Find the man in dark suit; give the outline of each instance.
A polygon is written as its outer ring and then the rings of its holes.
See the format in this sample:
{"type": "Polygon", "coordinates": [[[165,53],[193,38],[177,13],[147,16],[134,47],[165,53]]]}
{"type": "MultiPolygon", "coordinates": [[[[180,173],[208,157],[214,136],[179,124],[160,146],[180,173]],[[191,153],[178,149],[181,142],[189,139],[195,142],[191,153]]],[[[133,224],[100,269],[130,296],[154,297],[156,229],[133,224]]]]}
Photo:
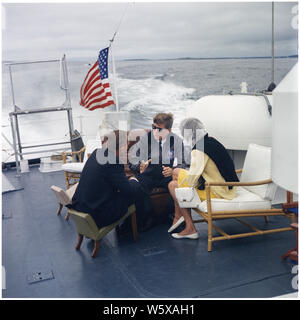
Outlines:
{"type": "Polygon", "coordinates": [[[114,131],[107,136],[107,139],[102,148],[97,149],[92,153],[84,166],[78,186],[72,200],[72,208],[78,211],[89,213],[94,219],[99,228],[106,226],[115,222],[125,215],[129,206],[134,203],[136,198],[141,196],[142,191],[137,180],[133,177],[128,179],[125,175],[122,160],[127,158],[127,136],[125,131],[114,131]]]}
{"type": "Polygon", "coordinates": [[[156,224],[155,218],[153,213],[150,196],[151,190],[156,187],[161,187],[168,190],[168,185],[172,178],[173,169],[176,167],[185,168],[187,167],[184,151],[183,142],[181,138],[172,132],[173,119],[173,115],[169,113],[158,113],[153,119],[152,130],[141,137],[139,141],[129,150],[129,167],[134,173],[146,195],[144,196],[142,206],[140,199],[137,209],[138,220],[140,219],[149,220],[146,222],[148,228],[156,224]]]}

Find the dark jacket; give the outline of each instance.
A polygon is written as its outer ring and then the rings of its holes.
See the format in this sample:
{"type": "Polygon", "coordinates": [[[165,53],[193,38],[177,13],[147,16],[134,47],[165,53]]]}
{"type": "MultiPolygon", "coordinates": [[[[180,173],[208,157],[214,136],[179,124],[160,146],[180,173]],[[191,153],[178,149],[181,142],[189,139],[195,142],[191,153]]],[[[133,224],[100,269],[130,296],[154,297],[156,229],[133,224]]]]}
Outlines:
{"type": "Polygon", "coordinates": [[[183,140],[175,134],[171,132],[168,136],[166,140],[161,147],[161,155],[160,152],[159,142],[154,138],[152,130],[150,132],[141,137],[141,138],[129,151],[129,165],[130,169],[136,173],[139,173],[140,161],[142,160],[146,161],[151,158],[151,162],[148,168],[145,172],[145,174],[151,176],[155,179],[159,179],[163,176],[161,176],[162,165],[174,167],[174,161],[177,157],[177,163],[176,167],[180,167],[183,168],[187,167],[184,151],[183,140]]]}
{"type": "MultiPolygon", "coordinates": [[[[208,155],[209,158],[213,160],[217,167],[220,173],[226,182],[238,182],[239,180],[235,170],[234,163],[228,152],[222,144],[214,138],[210,137],[206,134],[203,139],[200,140],[194,145],[193,150],[196,149],[203,152],[208,155]]],[[[203,190],[205,187],[205,179],[201,176],[199,179],[199,185],[198,189],[203,190]]],[[[232,186],[229,186],[229,189],[232,189],[232,186]]]]}
{"type": "Polygon", "coordinates": [[[138,183],[135,181],[128,181],[124,172],[124,164],[99,164],[96,157],[97,151],[101,151],[101,149],[96,149],[91,155],[84,166],[78,186],[72,200],[72,208],[78,211],[89,213],[94,219],[99,228],[103,226],[108,225],[118,220],[126,213],[129,206],[133,203],[138,183]]]}
{"type": "Polygon", "coordinates": [[[130,148],[129,153],[129,168],[134,172],[140,183],[141,187],[146,193],[150,192],[152,188],[159,187],[168,188],[168,184],[172,179],[172,177],[164,177],[162,173],[162,165],[167,166],[172,168],[179,167],[183,168],[187,167],[185,156],[183,143],[182,139],[172,132],[168,135],[164,143],[159,143],[154,137],[152,130],[141,137],[139,141],[130,148]],[[147,161],[149,158],[151,161],[144,173],[140,174],[140,164],[141,160],[147,161]],[[177,163],[174,167],[174,161],[177,157],[177,163]]]}

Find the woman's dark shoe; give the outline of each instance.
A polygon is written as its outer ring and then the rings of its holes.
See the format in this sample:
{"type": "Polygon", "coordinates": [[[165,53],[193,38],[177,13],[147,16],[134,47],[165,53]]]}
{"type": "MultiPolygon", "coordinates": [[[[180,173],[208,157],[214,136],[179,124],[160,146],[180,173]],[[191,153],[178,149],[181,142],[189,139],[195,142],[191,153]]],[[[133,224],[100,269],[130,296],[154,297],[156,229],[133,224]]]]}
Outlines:
{"type": "Polygon", "coordinates": [[[138,227],[138,232],[145,232],[149,230],[158,224],[156,220],[157,219],[151,218],[149,218],[143,225],[139,226],[138,227]]]}

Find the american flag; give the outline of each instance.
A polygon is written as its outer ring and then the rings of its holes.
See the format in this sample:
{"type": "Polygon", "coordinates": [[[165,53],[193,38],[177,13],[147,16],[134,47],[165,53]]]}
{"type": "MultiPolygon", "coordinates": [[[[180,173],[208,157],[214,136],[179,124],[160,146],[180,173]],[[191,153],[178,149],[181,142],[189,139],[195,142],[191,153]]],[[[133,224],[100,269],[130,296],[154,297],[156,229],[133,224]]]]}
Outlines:
{"type": "Polygon", "coordinates": [[[89,71],[81,87],[80,94],[80,105],[90,110],[94,110],[98,108],[104,108],[110,105],[114,104],[108,80],[108,54],[109,48],[105,48],[99,52],[99,56],[98,59],[89,71]]]}

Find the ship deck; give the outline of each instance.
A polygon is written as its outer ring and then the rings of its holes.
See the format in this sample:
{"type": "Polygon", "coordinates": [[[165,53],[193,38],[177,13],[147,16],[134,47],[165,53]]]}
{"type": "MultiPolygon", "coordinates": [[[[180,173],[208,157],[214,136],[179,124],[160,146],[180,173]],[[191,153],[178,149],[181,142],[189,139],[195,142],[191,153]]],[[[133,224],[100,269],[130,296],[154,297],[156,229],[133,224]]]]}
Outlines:
{"type": "MultiPolygon", "coordinates": [[[[65,221],[65,207],[60,217],[56,215],[57,203],[54,195],[50,189],[51,185],[66,187],[63,172],[41,173],[37,166],[32,166],[29,173],[22,174],[20,178],[16,178],[16,171],[12,169],[2,173],[19,190],[2,194],[2,263],[5,269],[5,288],[2,292],[3,298],[268,298],[289,294],[296,291],[292,288],[292,280],[295,275],[291,272],[294,265],[289,259],[282,261],[280,256],[296,244],[294,232],[284,232],[273,234],[218,242],[214,243],[212,252],[207,252],[207,225],[203,223],[195,225],[199,232],[199,240],[175,240],[167,232],[169,225],[159,225],[148,231],[140,234],[137,242],[133,241],[131,234],[119,237],[114,230],[103,239],[97,258],[91,258],[93,241],[85,239],[79,252],[74,249],[77,239],[76,229],[72,219],[65,221]]],[[[250,218],[253,224],[263,229],[290,225],[290,220],[284,217],[270,217],[269,227],[263,218],[250,218]]],[[[245,227],[233,220],[224,220],[216,222],[230,233],[243,231],[245,227]]]]}

